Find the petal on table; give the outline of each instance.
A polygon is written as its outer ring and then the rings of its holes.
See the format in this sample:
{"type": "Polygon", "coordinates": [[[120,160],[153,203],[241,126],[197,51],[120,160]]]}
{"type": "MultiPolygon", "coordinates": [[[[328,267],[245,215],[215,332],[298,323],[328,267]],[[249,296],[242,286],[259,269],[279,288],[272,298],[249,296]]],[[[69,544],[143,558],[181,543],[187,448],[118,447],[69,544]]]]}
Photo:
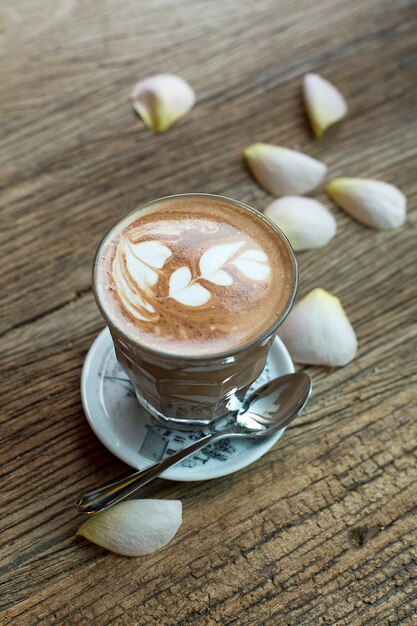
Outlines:
{"type": "Polygon", "coordinates": [[[321,203],[314,199],[297,196],[285,196],[270,203],[264,211],[264,214],[272,220],[284,233],[288,238],[295,251],[306,250],[312,248],[318,248],[327,244],[336,235],[336,222],[333,216],[321,203]]]}
{"type": "Polygon", "coordinates": [[[175,535],[182,523],[182,505],[180,500],[162,500],[148,499],[146,500],[131,500],[117,504],[104,511],[97,514],[87,520],[80,528],[76,534],[85,538],[113,552],[127,556],[139,556],[149,554],[164,547],[175,535]]]}
{"type": "Polygon", "coordinates": [[[327,169],[325,164],[305,154],[286,148],[263,143],[256,143],[245,149],[244,154],[247,164],[258,183],[273,195],[302,194],[310,192],[318,186],[325,176],[327,169]]]}
{"type": "Polygon", "coordinates": [[[329,183],[326,190],[331,198],[350,215],[358,221],[377,230],[384,230],[400,228],[404,223],[406,218],[406,197],[397,187],[383,181],[357,178],[336,178],[329,183]]]}
{"type": "Polygon", "coordinates": [[[308,116],[313,130],[316,136],[321,136],[325,132],[327,128],[343,118],[346,114],[348,109],[347,104],[343,96],[337,88],[331,83],[317,74],[309,73],[304,76],[303,87],[304,100],[308,116]]]}
{"type": "Polygon", "coordinates": [[[357,350],[357,339],[354,331],[338,298],[332,295],[323,289],[317,288],[312,291],[294,307],[280,329],[279,333],[294,360],[299,363],[315,365],[325,365],[330,367],[343,366],[353,360],[357,350]]]}
{"type": "Polygon", "coordinates": [[[171,74],[159,74],[144,79],[136,84],[131,93],[131,100],[133,108],[143,120],[147,127],[156,132],[161,133],[167,130],[178,120],[187,114],[194,106],[196,99],[195,94],[191,86],[183,79],[178,76],[171,74]]]}

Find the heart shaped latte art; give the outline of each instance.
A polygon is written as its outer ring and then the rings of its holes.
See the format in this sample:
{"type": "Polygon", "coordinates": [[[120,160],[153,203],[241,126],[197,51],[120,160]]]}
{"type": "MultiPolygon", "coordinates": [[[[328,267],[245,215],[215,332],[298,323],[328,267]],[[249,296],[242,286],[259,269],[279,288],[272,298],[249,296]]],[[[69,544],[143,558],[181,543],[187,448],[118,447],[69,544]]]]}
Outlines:
{"type": "Polygon", "coordinates": [[[211,296],[210,292],[201,285],[197,283],[192,284],[192,275],[190,269],[185,266],[174,271],[170,278],[169,285],[169,296],[181,303],[187,306],[201,306],[207,303],[211,296]]]}
{"type": "MultiPolygon", "coordinates": [[[[126,235],[119,240],[113,265],[113,276],[119,298],[126,312],[136,320],[143,322],[154,322],[159,318],[158,305],[168,297],[187,307],[201,307],[207,304],[213,296],[210,285],[227,288],[233,285],[240,274],[243,281],[265,282],[269,279],[270,269],[267,255],[261,249],[249,248],[249,241],[244,238],[212,245],[204,250],[197,262],[198,272],[193,275],[192,268],[185,264],[175,268],[175,255],[169,241],[162,242],[154,240],[133,241],[126,235]],[[167,293],[161,293],[161,287],[157,287],[163,271],[169,275],[167,293]],[[165,267],[168,261],[172,262],[173,270],[165,267]]],[[[168,236],[175,237],[179,234],[171,230],[168,236]]]]}
{"type": "Polygon", "coordinates": [[[197,281],[203,279],[217,285],[226,287],[232,285],[234,281],[232,275],[223,268],[229,263],[237,269],[247,278],[254,281],[265,281],[269,277],[270,269],[266,254],[261,250],[249,249],[236,256],[237,252],[246,244],[245,240],[215,245],[207,249],[202,255],[199,262],[200,276],[193,279],[190,268],[184,266],[174,271],[169,280],[169,297],[173,298],[183,305],[195,307],[202,306],[208,302],[213,294],[197,281]]]}
{"type": "Polygon", "coordinates": [[[172,253],[168,247],[158,241],[147,241],[133,244],[126,236],[118,245],[113,265],[113,275],[119,297],[125,309],[133,318],[143,321],[153,321],[156,317],[156,312],[150,301],[154,295],[153,290],[159,279],[158,270],[161,270],[172,253]]]}

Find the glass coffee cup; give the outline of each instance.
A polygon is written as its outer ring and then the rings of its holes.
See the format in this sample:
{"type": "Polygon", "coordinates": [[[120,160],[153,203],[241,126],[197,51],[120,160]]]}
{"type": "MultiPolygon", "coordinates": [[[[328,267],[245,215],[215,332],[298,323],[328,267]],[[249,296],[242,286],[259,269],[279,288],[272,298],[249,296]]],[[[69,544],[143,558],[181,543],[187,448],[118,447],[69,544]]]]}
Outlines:
{"type": "Polygon", "coordinates": [[[159,199],[139,208],[116,224],[105,236],[96,254],[93,272],[93,290],[97,304],[111,332],[118,361],[132,382],[138,400],[157,422],[171,428],[205,428],[239,406],[251,384],[262,372],[272,343],[295,298],[298,282],[297,260],[290,244],[279,228],[259,212],[235,200],[208,194],[183,194],[159,199]]]}

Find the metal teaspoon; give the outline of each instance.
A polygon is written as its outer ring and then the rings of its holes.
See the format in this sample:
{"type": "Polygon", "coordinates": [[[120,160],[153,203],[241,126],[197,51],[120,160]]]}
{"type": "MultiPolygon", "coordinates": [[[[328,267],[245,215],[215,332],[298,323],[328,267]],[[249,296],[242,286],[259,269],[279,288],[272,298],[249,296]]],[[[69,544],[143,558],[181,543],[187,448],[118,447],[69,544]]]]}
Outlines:
{"type": "Polygon", "coordinates": [[[270,381],[262,386],[253,393],[243,407],[237,414],[235,421],[223,429],[214,432],[204,437],[187,447],[152,465],[125,478],[89,492],[83,495],[77,500],[76,505],[79,511],[84,514],[91,515],[103,510],[123,500],[151,481],[168,468],[212,442],[225,438],[236,437],[259,438],[268,437],[287,425],[301,412],[308,400],[312,387],[312,382],[309,376],[302,372],[285,375],[270,381]]]}

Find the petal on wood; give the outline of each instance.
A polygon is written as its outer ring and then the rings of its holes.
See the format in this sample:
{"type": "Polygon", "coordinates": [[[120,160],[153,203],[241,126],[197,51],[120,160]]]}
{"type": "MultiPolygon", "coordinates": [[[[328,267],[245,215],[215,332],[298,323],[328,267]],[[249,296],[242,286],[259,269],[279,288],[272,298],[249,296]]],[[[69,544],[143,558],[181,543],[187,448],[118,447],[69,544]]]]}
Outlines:
{"type": "Polygon", "coordinates": [[[182,523],[182,505],[180,500],[161,500],[149,499],[147,500],[131,500],[117,504],[87,520],[79,529],[76,534],[85,538],[115,553],[127,556],[137,556],[146,555],[160,549],[172,540],[182,523]]]}
{"type": "Polygon", "coordinates": [[[279,333],[294,360],[299,363],[315,365],[324,365],[332,367],[347,365],[354,357],[357,350],[357,339],[354,331],[338,298],[317,287],[298,303],[294,307],[280,328],[279,333]]]}
{"type": "Polygon", "coordinates": [[[143,120],[147,127],[158,133],[164,132],[170,128],[175,122],[187,114],[194,106],[196,99],[195,94],[191,86],[183,79],[178,76],[171,74],[159,74],[144,79],[136,84],[131,93],[131,102],[134,109],[143,120]]]}
{"type": "Polygon", "coordinates": [[[295,251],[298,251],[321,247],[327,244],[336,234],[336,221],[332,215],[321,203],[314,199],[297,196],[285,196],[274,201],[265,209],[264,214],[272,220],[284,233],[288,238],[295,251]]]}
{"type": "Polygon", "coordinates": [[[327,168],[323,163],[303,153],[281,147],[263,143],[256,143],[245,149],[244,156],[250,169],[258,183],[273,195],[302,194],[310,192],[318,186],[325,176],[327,168]]]}
{"type": "Polygon", "coordinates": [[[345,117],[348,109],[345,99],[338,89],[331,83],[317,74],[309,73],[304,76],[303,84],[304,100],[308,116],[313,130],[316,136],[322,136],[328,127],[345,117]]]}
{"type": "Polygon", "coordinates": [[[405,196],[397,187],[383,181],[357,178],[335,178],[327,187],[327,192],[332,199],[351,216],[358,221],[372,228],[379,230],[386,230],[400,228],[406,220],[406,207],[407,201],[405,196]]]}

